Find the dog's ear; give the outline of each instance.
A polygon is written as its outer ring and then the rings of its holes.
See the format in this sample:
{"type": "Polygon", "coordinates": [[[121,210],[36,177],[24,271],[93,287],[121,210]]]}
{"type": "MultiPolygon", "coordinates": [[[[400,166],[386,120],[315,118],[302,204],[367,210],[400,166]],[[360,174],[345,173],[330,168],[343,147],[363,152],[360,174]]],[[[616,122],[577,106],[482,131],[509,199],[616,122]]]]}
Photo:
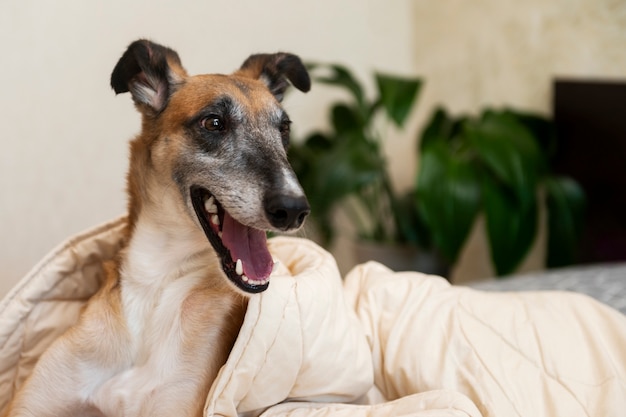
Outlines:
{"type": "Polygon", "coordinates": [[[157,114],[165,108],[171,94],[179,84],[183,82],[187,75],[181,64],[178,54],[173,50],[150,41],[141,39],[134,42],[129,46],[116,65],[111,76],[111,85],[116,94],[130,92],[136,104],[151,113],[157,114]]]}
{"type": "Polygon", "coordinates": [[[310,90],[311,84],[310,78],[306,68],[298,56],[286,53],[277,53],[273,54],[261,54],[251,55],[242,65],[236,74],[258,79],[263,81],[278,100],[282,100],[284,93],[290,82],[295,87],[301,91],[306,92],[310,90]]]}

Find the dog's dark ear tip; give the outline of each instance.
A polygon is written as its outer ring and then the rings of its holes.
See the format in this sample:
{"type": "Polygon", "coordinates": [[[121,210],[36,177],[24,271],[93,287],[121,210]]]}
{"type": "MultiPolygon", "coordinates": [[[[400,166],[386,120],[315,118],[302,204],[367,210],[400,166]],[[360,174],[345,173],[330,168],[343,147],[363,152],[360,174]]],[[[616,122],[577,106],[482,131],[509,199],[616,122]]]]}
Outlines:
{"type": "Polygon", "coordinates": [[[310,91],[311,87],[311,80],[308,74],[309,73],[303,72],[305,73],[300,73],[298,77],[293,79],[292,81],[293,85],[301,91],[306,93],[306,92],[310,91]]]}
{"type": "Polygon", "coordinates": [[[311,81],[306,68],[298,56],[290,53],[279,52],[272,54],[258,54],[252,55],[245,60],[238,72],[249,77],[263,80],[272,93],[281,101],[284,93],[289,83],[302,92],[308,92],[311,87],[311,81]]]}
{"type": "Polygon", "coordinates": [[[311,80],[306,67],[298,56],[293,54],[284,54],[285,58],[282,64],[285,72],[294,87],[303,92],[308,92],[311,87],[311,80]]]}
{"type": "Polygon", "coordinates": [[[123,93],[129,92],[129,90],[128,86],[124,83],[114,79],[112,77],[110,85],[116,95],[123,93]]]}

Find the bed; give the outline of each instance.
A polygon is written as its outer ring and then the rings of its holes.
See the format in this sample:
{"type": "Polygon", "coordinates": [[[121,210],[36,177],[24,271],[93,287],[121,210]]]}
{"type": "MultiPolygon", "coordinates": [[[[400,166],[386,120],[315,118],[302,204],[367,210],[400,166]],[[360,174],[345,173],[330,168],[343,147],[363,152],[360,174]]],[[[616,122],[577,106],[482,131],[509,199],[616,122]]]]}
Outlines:
{"type": "Polygon", "coordinates": [[[470,284],[475,289],[491,291],[512,291],[547,290],[570,291],[586,294],[618,310],[626,315],[626,263],[607,263],[603,264],[585,265],[561,268],[553,270],[523,274],[509,277],[470,284]]]}
{"type": "MultiPolygon", "coordinates": [[[[434,416],[623,416],[626,411],[626,317],[623,313],[625,302],[624,265],[608,265],[568,269],[477,284],[472,288],[450,285],[444,278],[413,272],[394,272],[373,261],[358,266],[342,278],[332,256],[313,242],[300,238],[281,237],[270,239],[270,251],[281,262],[267,291],[252,297],[237,342],[206,398],[205,416],[434,416]]],[[[76,320],[81,308],[101,284],[102,262],[116,255],[125,221],[122,217],[71,238],[44,258],[0,303],[0,413],[29,374],[42,352],[76,320]]]]}

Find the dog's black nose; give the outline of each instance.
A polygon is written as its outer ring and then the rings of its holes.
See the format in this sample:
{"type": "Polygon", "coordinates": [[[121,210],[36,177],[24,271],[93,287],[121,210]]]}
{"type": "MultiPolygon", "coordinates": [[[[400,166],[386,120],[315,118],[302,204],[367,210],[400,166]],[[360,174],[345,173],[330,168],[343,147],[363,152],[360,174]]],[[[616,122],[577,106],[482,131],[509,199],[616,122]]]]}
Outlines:
{"type": "Polygon", "coordinates": [[[271,193],[266,196],[265,201],[265,209],[269,220],[272,226],[285,231],[299,228],[303,223],[310,211],[310,207],[306,198],[304,195],[295,196],[276,193],[271,193]]]}

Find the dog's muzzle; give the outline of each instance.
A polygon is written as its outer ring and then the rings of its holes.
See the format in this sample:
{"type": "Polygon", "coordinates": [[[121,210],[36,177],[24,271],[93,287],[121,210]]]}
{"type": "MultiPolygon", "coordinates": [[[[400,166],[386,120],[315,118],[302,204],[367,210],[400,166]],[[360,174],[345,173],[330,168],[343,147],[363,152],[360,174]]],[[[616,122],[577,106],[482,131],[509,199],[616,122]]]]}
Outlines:
{"type": "MultiPolygon", "coordinates": [[[[274,262],[267,246],[266,232],[245,225],[234,219],[213,195],[207,189],[194,185],[190,190],[191,202],[199,222],[207,238],[221,260],[222,268],[227,278],[243,291],[249,293],[259,293],[268,288],[270,276],[274,267],[274,262]]],[[[267,196],[264,203],[267,217],[271,225],[275,228],[282,231],[295,230],[301,226],[310,210],[307,200],[304,196],[293,196],[277,194],[267,196]]]]}

